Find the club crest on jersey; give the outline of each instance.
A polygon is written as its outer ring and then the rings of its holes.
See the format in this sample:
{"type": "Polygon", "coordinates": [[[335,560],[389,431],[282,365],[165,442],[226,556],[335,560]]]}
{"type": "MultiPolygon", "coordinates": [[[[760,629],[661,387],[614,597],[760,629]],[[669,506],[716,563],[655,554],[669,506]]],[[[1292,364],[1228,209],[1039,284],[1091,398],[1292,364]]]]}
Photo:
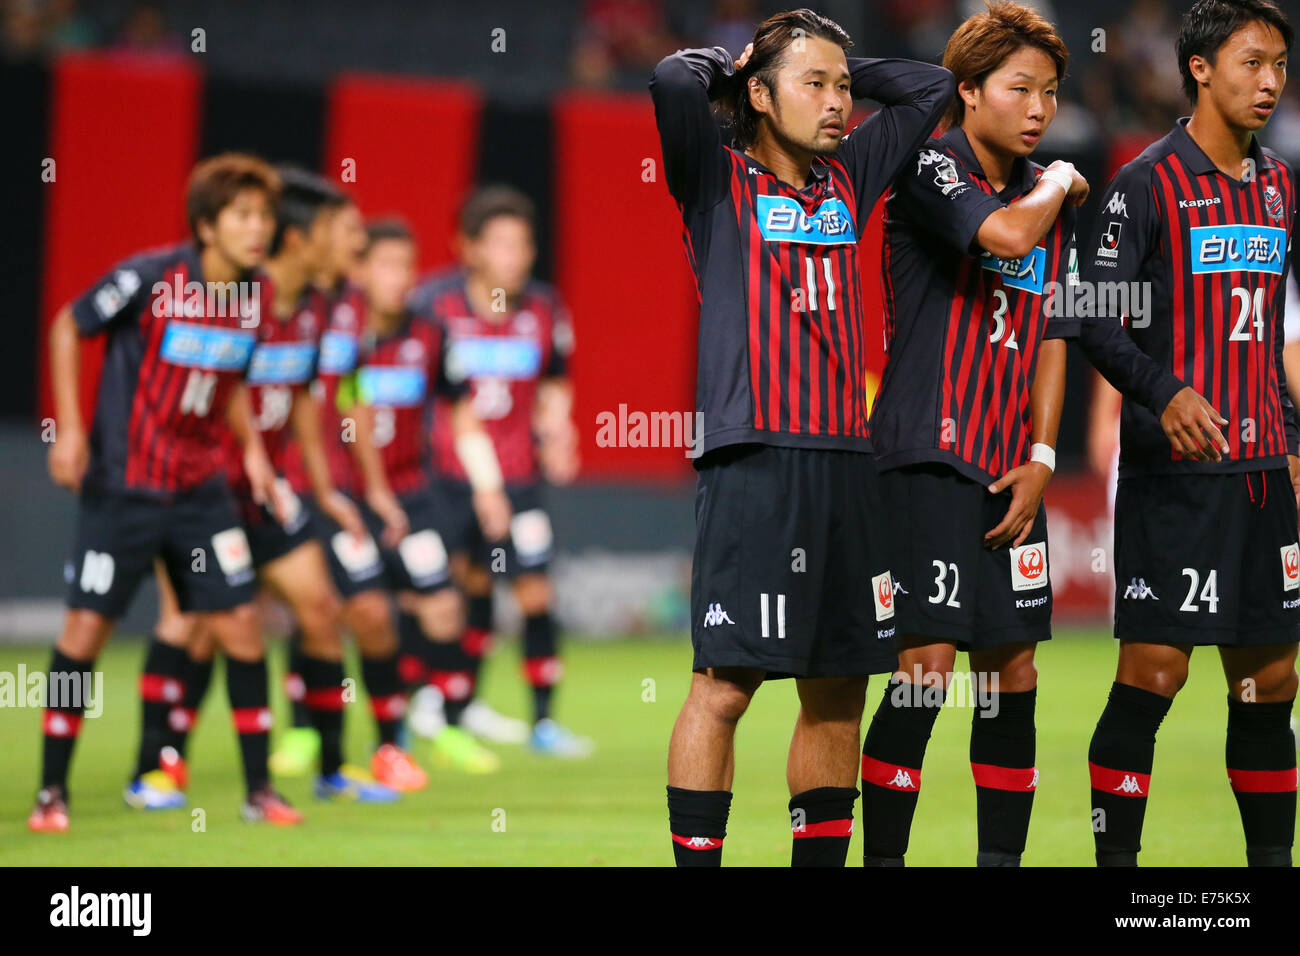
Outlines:
{"type": "Polygon", "coordinates": [[[1284,215],[1284,203],[1281,195],[1277,189],[1271,185],[1267,185],[1264,190],[1265,204],[1266,211],[1270,218],[1277,220],[1281,220],[1284,215]]]}
{"type": "Polygon", "coordinates": [[[1283,577],[1283,591],[1291,591],[1300,589],[1300,543],[1293,543],[1280,549],[1283,577]]]}
{"type": "Polygon", "coordinates": [[[312,376],[317,348],[312,342],[285,342],[281,343],[261,343],[254,348],[246,379],[250,384],[261,385],[284,384],[300,384],[309,380],[312,376]]]}
{"type": "Polygon", "coordinates": [[[924,168],[931,165],[935,166],[934,184],[946,196],[966,185],[959,177],[953,157],[945,155],[933,149],[925,149],[918,154],[917,176],[919,176],[924,168]]]}
{"type": "Polygon", "coordinates": [[[412,407],[422,403],[425,395],[427,380],[425,369],[395,366],[367,366],[359,370],[358,385],[362,400],[368,404],[387,407],[412,407]]]}
{"type": "Polygon", "coordinates": [[[1047,586],[1049,580],[1047,562],[1047,548],[1045,542],[1027,544],[1021,547],[1010,549],[1010,559],[1013,590],[1020,591],[1041,588],[1047,586]]]}
{"type": "Polygon", "coordinates": [[[1046,252],[1042,245],[1033,249],[1029,255],[1021,259],[1002,259],[987,252],[982,253],[981,262],[982,268],[1001,273],[1003,285],[1009,287],[1039,295],[1043,293],[1046,252]]]}
{"type": "Polygon", "coordinates": [[[248,365],[256,343],[255,333],[250,330],[226,328],[171,321],[165,330],[159,352],[164,361],[179,366],[224,371],[242,370],[248,365]]]}
{"type": "Polygon", "coordinates": [[[541,349],[536,341],[520,337],[492,336],[465,336],[453,339],[448,351],[448,372],[451,377],[458,380],[466,378],[493,377],[511,380],[526,380],[538,376],[541,366],[541,349]]]}
{"type": "Polygon", "coordinates": [[[775,195],[758,195],[756,199],[756,216],[760,232],[764,239],[771,242],[792,242],[819,245],[855,244],[857,240],[853,219],[843,201],[837,198],[829,198],[823,201],[811,216],[805,213],[799,202],[790,197],[775,195]]]}
{"type": "Polygon", "coordinates": [[[1190,227],[1192,270],[1193,274],[1207,274],[1238,271],[1282,274],[1287,235],[1285,228],[1248,224],[1190,227]]]}
{"type": "Polygon", "coordinates": [[[324,374],[342,375],[350,372],[355,368],[358,355],[358,343],[355,337],[347,333],[331,330],[323,334],[320,341],[318,371],[324,374]]]}

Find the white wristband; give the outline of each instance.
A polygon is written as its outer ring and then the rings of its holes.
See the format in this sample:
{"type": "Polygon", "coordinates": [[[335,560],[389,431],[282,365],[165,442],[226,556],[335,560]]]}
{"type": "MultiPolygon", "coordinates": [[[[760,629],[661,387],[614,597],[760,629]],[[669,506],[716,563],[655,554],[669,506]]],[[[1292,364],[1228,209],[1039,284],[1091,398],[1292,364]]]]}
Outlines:
{"type": "Polygon", "coordinates": [[[1050,446],[1044,443],[1034,443],[1031,448],[1031,456],[1030,460],[1044,464],[1053,472],[1055,471],[1056,455],[1055,450],[1050,446]]]}
{"type": "Polygon", "coordinates": [[[494,491],[503,487],[503,478],[493,444],[490,438],[483,431],[473,431],[456,437],[455,444],[456,452],[465,470],[470,484],[474,491],[494,491]]]}
{"type": "Polygon", "coordinates": [[[1073,176],[1066,170],[1059,168],[1045,170],[1040,176],[1039,181],[1052,183],[1060,186],[1067,195],[1073,183],[1073,176]]]}

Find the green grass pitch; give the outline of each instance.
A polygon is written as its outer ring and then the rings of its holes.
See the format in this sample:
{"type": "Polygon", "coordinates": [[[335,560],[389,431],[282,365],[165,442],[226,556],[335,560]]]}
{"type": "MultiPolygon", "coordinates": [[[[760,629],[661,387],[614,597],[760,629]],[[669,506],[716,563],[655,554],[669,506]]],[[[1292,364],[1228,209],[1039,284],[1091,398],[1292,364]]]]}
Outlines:
{"type": "MultiPolygon", "coordinates": [[[[429,789],[387,806],[325,805],[312,799],[307,778],[279,781],[282,791],[308,816],[304,827],[286,830],[244,825],[237,813],[242,790],[236,748],[218,672],[191,746],[190,806],[205,810],[205,828],[196,833],[190,811],[147,813],[126,809],[120,794],[132,765],[140,711],[135,688],[143,651],[140,642],[118,639],[102,658],[106,704],[102,717],[84,722],[71,774],[72,830],[64,835],[30,835],[24,824],[37,783],[40,712],[30,708],[0,708],[0,865],[664,865],[671,862],[664,795],[666,746],[689,680],[690,646],[682,639],[567,644],[567,677],[557,701],[560,720],[597,740],[597,754],[586,762],[561,762],[539,758],[518,747],[499,747],[503,771],[479,778],[433,771],[429,789]]],[[[1143,865],[1244,865],[1244,842],[1223,764],[1226,693],[1216,652],[1205,648],[1193,655],[1191,679],[1161,729],[1144,841],[1143,865]]],[[[1102,631],[1064,630],[1039,652],[1038,765],[1041,771],[1025,866],[1092,864],[1086,757],[1088,742],[1113,677],[1115,645],[1102,631]]],[[[762,687],[738,731],[735,791],[725,855],[729,865],[787,865],[791,851],[783,766],[795,712],[794,685],[786,680],[762,687]]],[[[967,757],[970,709],[949,707],[941,714],[928,752],[908,865],[973,865],[975,855],[974,791],[967,757]]],[[[500,647],[485,671],[485,695],[502,712],[523,716],[527,701],[514,644],[500,647]]],[[[364,703],[356,703],[348,718],[348,754],[356,763],[369,749],[374,729],[364,703]]],[[[0,647],[0,672],[46,667],[47,647],[0,647]]],[[[868,691],[868,718],[878,702],[883,680],[875,677],[868,691]]],[[[849,865],[861,860],[860,837],[854,836],[849,865]]]]}

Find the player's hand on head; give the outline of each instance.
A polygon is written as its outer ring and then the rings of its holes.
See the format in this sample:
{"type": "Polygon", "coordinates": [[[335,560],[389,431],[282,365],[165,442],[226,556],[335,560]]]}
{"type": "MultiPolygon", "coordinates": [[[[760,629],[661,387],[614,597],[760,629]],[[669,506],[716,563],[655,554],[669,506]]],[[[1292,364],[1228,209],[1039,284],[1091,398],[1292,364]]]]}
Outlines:
{"type": "Polygon", "coordinates": [[[1028,536],[1038,512],[1043,492],[1053,473],[1044,463],[1031,461],[1009,471],[989,487],[990,493],[997,494],[1010,490],[1012,498],[1005,516],[999,524],[985,534],[984,543],[987,548],[996,549],[1010,543],[1018,548],[1028,536]]]}
{"type": "Polygon", "coordinates": [[[410,530],[408,517],[395,496],[389,490],[373,490],[366,495],[366,503],[385,525],[381,537],[381,543],[387,548],[396,548],[402,539],[406,537],[410,530]]]}
{"type": "Polygon", "coordinates": [[[365,539],[368,534],[359,510],[349,498],[336,489],[332,489],[323,499],[320,503],[322,510],[327,514],[346,532],[358,541],[365,539]]]}
{"type": "Polygon", "coordinates": [[[1071,166],[1072,178],[1072,184],[1067,194],[1066,201],[1076,207],[1082,206],[1089,194],[1090,187],[1085,177],[1080,174],[1077,169],[1071,166]]]}
{"type": "Polygon", "coordinates": [[[473,506],[485,538],[490,541],[503,540],[510,532],[511,507],[509,500],[503,489],[474,491],[473,496],[473,506]]]}
{"type": "Polygon", "coordinates": [[[737,58],[734,64],[735,71],[738,73],[744,68],[753,52],[753,44],[749,42],[739,58],[737,58]]]}
{"type": "Polygon", "coordinates": [[[89,462],[89,448],[87,436],[82,429],[59,428],[55,440],[51,445],[48,462],[51,477],[55,484],[78,493],[89,462]]]}
{"type": "Polygon", "coordinates": [[[1185,387],[1169,402],[1161,416],[1160,423],[1174,450],[1183,457],[1200,461],[1218,461],[1230,450],[1218,426],[1229,424],[1208,401],[1191,387],[1185,387]]]}

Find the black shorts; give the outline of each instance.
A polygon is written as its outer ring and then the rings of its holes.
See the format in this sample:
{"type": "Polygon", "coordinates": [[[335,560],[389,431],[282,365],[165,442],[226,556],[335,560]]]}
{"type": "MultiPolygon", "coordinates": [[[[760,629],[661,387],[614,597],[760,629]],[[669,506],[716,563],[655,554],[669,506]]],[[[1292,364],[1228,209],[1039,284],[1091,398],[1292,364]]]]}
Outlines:
{"type": "Polygon", "coordinates": [[[317,506],[312,506],[311,529],[323,547],[335,588],[345,600],[367,591],[389,589],[386,566],[379,549],[376,529],[381,523],[371,515],[367,507],[354,499],[372,533],[360,542],[345,531],[326,513],[317,506]]]}
{"type": "Polygon", "coordinates": [[[896,620],[899,636],[933,638],[967,650],[982,650],[1010,643],[1049,641],[1052,604],[1045,509],[1041,503],[1030,532],[1020,547],[1003,546],[992,551],[983,545],[984,535],[1005,518],[1012,493],[991,494],[985,486],[940,463],[925,463],[888,470],[880,475],[881,493],[891,551],[891,565],[900,592],[896,620]]]}
{"type": "Polygon", "coordinates": [[[1161,475],[1122,478],[1118,484],[1115,507],[1114,565],[1116,581],[1115,636],[1121,640],[1188,645],[1251,646],[1300,641],[1300,547],[1297,543],[1297,510],[1288,471],[1282,468],[1261,473],[1161,475]]]}
{"type": "Polygon", "coordinates": [[[298,548],[315,537],[312,521],[312,509],[284,483],[280,491],[291,508],[285,523],[281,524],[267,507],[242,496],[237,496],[237,505],[248,539],[254,567],[258,569],[298,548]]]}
{"type": "Polygon", "coordinates": [[[491,542],[485,538],[472,505],[472,490],[467,483],[444,478],[435,487],[445,541],[449,552],[466,554],[475,563],[508,577],[529,573],[545,573],[553,554],[554,541],[550,519],[542,504],[542,487],[538,482],[505,486],[512,512],[510,532],[506,539],[491,542]]]}
{"type": "Polygon", "coordinates": [[[235,502],[223,477],[163,499],[87,487],[80,494],[73,551],[65,568],[69,608],[88,609],[115,620],[125,613],[143,578],[152,572],[154,556],[162,558],[182,612],[209,612],[227,610],[252,601],[255,593],[255,574],[248,539],[240,522],[235,502]]]}
{"type": "Polygon", "coordinates": [[[867,453],[743,444],[714,449],[697,461],[696,530],[691,595],[693,666],[697,671],[710,667],[744,667],[765,670],[768,678],[854,676],[893,671],[897,663],[892,579],[884,549],[874,457],[867,453]]]}

